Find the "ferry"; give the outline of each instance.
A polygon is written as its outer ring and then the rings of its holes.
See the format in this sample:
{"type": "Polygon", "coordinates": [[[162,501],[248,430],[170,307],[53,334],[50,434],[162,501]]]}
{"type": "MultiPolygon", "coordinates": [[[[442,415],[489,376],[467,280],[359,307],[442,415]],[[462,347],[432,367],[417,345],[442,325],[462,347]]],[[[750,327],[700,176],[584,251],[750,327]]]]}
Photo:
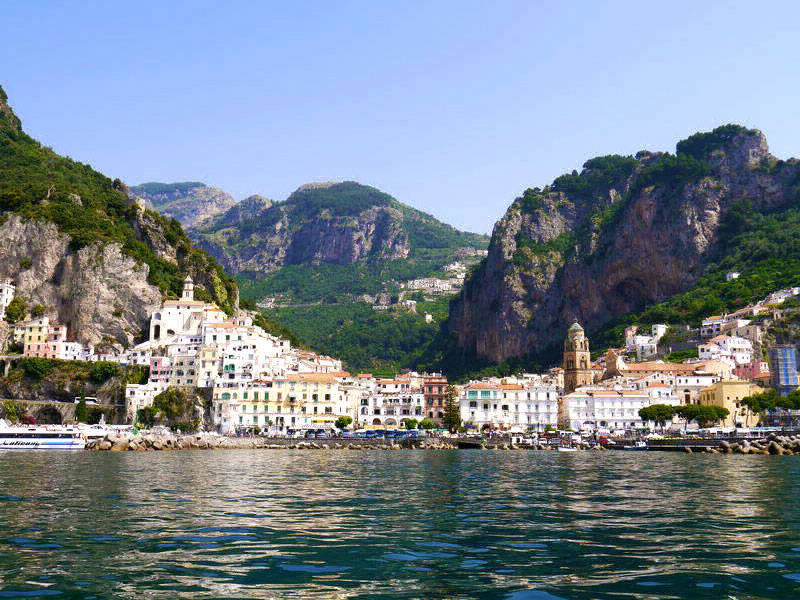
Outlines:
{"type": "Polygon", "coordinates": [[[84,434],[72,427],[56,426],[8,426],[0,421],[0,451],[5,450],[81,450],[85,448],[86,438],[84,434]]]}

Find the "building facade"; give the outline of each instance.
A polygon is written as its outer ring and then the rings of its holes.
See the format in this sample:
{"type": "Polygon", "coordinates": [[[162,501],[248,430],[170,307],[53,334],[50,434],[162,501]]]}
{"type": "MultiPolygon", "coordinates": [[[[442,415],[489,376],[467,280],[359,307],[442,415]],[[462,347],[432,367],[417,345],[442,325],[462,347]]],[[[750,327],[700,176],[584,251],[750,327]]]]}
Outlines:
{"type": "Polygon", "coordinates": [[[797,351],[795,347],[790,345],[776,345],[768,351],[770,361],[771,383],[781,396],[787,395],[792,391],[800,387],[800,382],[798,379],[797,356],[797,351]]]}

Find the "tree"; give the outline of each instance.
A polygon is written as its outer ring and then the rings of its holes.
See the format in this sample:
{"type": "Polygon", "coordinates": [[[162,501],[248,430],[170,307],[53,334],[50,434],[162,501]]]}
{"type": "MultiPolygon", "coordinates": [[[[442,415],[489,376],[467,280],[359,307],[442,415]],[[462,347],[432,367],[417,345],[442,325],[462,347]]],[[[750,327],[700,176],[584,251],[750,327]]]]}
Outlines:
{"type": "Polygon", "coordinates": [[[88,410],[86,402],[85,394],[81,393],[80,399],[78,404],[75,410],[75,420],[81,423],[86,423],[88,420],[88,410]]]}
{"type": "Polygon", "coordinates": [[[90,373],[90,377],[93,382],[101,385],[113,377],[118,376],[121,372],[119,364],[108,361],[100,361],[93,363],[90,373]]]}
{"type": "Polygon", "coordinates": [[[30,314],[33,319],[37,319],[45,315],[45,307],[40,304],[35,304],[31,309],[30,314]]]}
{"type": "Polygon", "coordinates": [[[456,388],[452,384],[447,386],[446,390],[443,423],[451,433],[457,432],[461,424],[460,409],[458,401],[456,388]]]}
{"type": "Polygon", "coordinates": [[[675,408],[672,406],[664,404],[653,404],[639,410],[639,415],[642,420],[647,421],[653,421],[658,426],[662,428],[666,426],[666,421],[670,420],[675,415],[675,408]]]}
{"type": "Polygon", "coordinates": [[[6,308],[5,313],[5,320],[9,323],[14,324],[24,319],[26,312],[26,303],[21,297],[14,297],[6,308]]]}
{"type": "Polygon", "coordinates": [[[335,423],[335,427],[341,430],[346,429],[353,421],[352,417],[348,416],[341,416],[336,419],[335,423]]]}
{"type": "Polygon", "coordinates": [[[405,428],[408,430],[416,429],[418,426],[418,422],[415,418],[410,418],[405,420],[405,428]]]}
{"type": "Polygon", "coordinates": [[[714,405],[697,405],[691,404],[678,407],[676,411],[680,417],[688,421],[696,421],[700,427],[708,427],[729,416],[729,410],[723,407],[714,405]]]}
{"type": "Polygon", "coordinates": [[[422,430],[429,430],[434,428],[435,424],[432,420],[425,418],[418,423],[418,428],[422,430]]]}

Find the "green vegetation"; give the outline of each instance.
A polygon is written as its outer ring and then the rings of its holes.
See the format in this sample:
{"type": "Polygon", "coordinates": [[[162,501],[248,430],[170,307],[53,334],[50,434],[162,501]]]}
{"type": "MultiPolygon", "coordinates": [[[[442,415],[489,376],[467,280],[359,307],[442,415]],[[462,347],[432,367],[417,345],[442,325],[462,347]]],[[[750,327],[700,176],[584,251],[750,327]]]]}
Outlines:
{"type": "Polygon", "coordinates": [[[203,251],[192,246],[179,223],[151,211],[143,211],[129,201],[124,184],[118,180],[112,180],[94,170],[88,165],[58,155],[9,123],[8,117],[0,117],[0,215],[4,211],[16,213],[25,219],[52,222],[71,239],[70,246],[73,252],[95,243],[115,242],[121,244],[123,253],[149,266],[148,281],[168,294],[180,295],[186,271],[205,273],[214,284],[207,290],[224,310],[231,313],[236,284],[214,260],[203,251]],[[139,219],[147,221],[149,233],[161,234],[177,251],[178,265],[159,257],[140,230],[139,219]]]}
{"type": "Polygon", "coordinates": [[[681,363],[685,360],[689,359],[698,358],[698,352],[697,348],[693,348],[689,349],[676,351],[670,353],[665,356],[666,362],[681,363]]]}
{"type": "Polygon", "coordinates": [[[454,385],[447,385],[445,396],[445,400],[443,424],[452,434],[458,431],[461,426],[461,421],[460,410],[458,400],[458,393],[454,385]]]}
{"type": "Polygon", "coordinates": [[[417,428],[418,427],[418,423],[417,419],[411,418],[409,418],[405,420],[405,428],[408,430],[412,430],[417,428]]]}
{"type": "Polygon", "coordinates": [[[776,389],[768,389],[763,392],[742,398],[741,404],[749,408],[753,413],[763,415],[769,412],[777,410],[800,410],[800,390],[795,390],[791,392],[786,396],[779,396],[776,389]]]}
{"type": "Polygon", "coordinates": [[[87,423],[89,418],[89,413],[86,401],[85,395],[81,394],[79,402],[75,409],[75,420],[80,423],[87,423]]]}
{"type": "Polygon", "coordinates": [[[369,371],[382,376],[389,376],[404,368],[413,366],[435,336],[438,329],[438,325],[425,323],[424,316],[403,311],[375,311],[368,305],[361,302],[335,305],[323,305],[276,309],[266,312],[267,316],[292,331],[301,343],[317,351],[343,360],[348,369],[355,371],[369,371]]]}
{"type": "Polygon", "coordinates": [[[726,418],[729,414],[729,410],[723,407],[714,405],[701,405],[689,404],[676,407],[675,413],[688,422],[695,421],[700,427],[704,428],[709,427],[726,418]]]}
{"type": "Polygon", "coordinates": [[[20,403],[14,400],[5,400],[2,404],[2,417],[6,420],[13,424],[18,423],[22,420],[26,413],[25,407],[20,403]]]}
{"type": "Polygon", "coordinates": [[[574,249],[576,242],[576,234],[566,232],[550,240],[543,242],[539,242],[526,238],[520,238],[513,258],[514,264],[527,264],[530,260],[530,256],[541,257],[546,256],[553,252],[559,253],[562,257],[567,256],[570,251],[574,249]]]}
{"type": "Polygon", "coordinates": [[[93,362],[90,372],[90,380],[96,384],[101,385],[113,377],[118,377],[121,373],[121,368],[118,363],[106,361],[93,362]]]}
{"type": "Polygon", "coordinates": [[[334,424],[337,429],[343,430],[347,428],[353,421],[352,417],[348,416],[341,416],[336,419],[334,424]]]}
{"type": "Polygon", "coordinates": [[[435,428],[435,423],[431,420],[427,418],[421,420],[418,424],[418,428],[422,430],[430,430],[435,428]]]}
{"type": "Polygon", "coordinates": [[[658,426],[663,428],[668,420],[671,420],[675,413],[675,407],[664,404],[653,404],[639,410],[639,415],[642,420],[647,421],[653,421],[658,426]]]}
{"type": "Polygon", "coordinates": [[[19,297],[14,297],[6,308],[5,313],[5,320],[9,323],[14,324],[23,320],[24,320],[27,310],[26,304],[25,300],[19,297]]]}
{"type": "Polygon", "coordinates": [[[162,195],[176,193],[182,195],[197,187],[205,187],[205,184],[201,182],[182,182],[170,183],[148,182],[133,187],[131,190],[136,193],[140,193],[150,195],[162,195]]]}
{"type": "Polygon", "coordinates": [[[561,175],[554,180],[552,187],[554,191],[565,193],[569,196],[606,197],[610,188],[623,186],[626,180],[634,173],[639,164],[637,160],[631,156],[609,155],[594,158],[586,161],[580,174],[574,171],[570,174],[561,175]]]}
{"type": "Polygon", "coordinates": [[[706,160],[715,150],[722,149],[728,144],[737,136],[741,134],[755,134],[757,130],[751,130],[739,125],[733,124],[729,124],[718,127],[711,132],[697,133],[684,140],[680,141],[677,145],[676,149],[678,156],[687,155],[702,160],[706,160]]]}
{"type": "Polygon", "coordinates": [[[196,398],[182,389],[171,387],[155,397],[151,406],[139,410],[137,414],[137,422],[148,428],[158,424],[169,426],[173,431],[190,432],[196,431],[199,426],[200,421],[195,415],[196,398]]]}

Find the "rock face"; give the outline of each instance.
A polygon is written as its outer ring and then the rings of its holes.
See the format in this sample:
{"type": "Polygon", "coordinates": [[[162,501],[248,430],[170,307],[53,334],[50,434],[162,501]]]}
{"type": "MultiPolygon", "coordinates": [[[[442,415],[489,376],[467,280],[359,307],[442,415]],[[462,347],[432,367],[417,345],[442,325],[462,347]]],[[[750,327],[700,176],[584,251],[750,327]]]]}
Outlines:
{"type": "Polygon", "coordinates": [[[197,290],[232,314],[238,309],[238,290],[235,283],[209,255],[193,246],[180,225],[132,201],[124,182],[108,178],[85,165],[58,155],[24,133],[0,87],[0,278],[12,280],[16,287],[16,295],[24,300],[29,308],[39,305],[46,316],[68,326],[68,337],[84,343],[132,344],[146,327],[150,312],[156,309],[164,298],[180,294],[185,276],[191,274],[197,290]]]}
{"type": "Polygon", "coordinates": [[[148,267],[123,254],[119,244],[93,244],[73,253],[69,247],[69,237],[59,232],[56,226],[51,223],[22,220],[18,215],[10,215],[0,229],[0,278],[12,278],[17,285],[16,294],[27,299],[31,303],[46,306],[48,315],[67,326],[69,331],[76,332],[80,342],[97,343],[108,337],[132,344],[134,336],[140,333],[151,312],[160,304],[162,296],[158,288],[147,283],[148,267]],[[24,268],[26,258],[30,259],[31,267],[24,268]]]}
{"type": "Polygon", "coordinates": [[[472,274],[451,310],[449,329],[461,349],[496,362],[545,350],[562,340],[567,326],[576,318],[591,331],[621,315],[667,299],[694,284],[713,256],[713,251],[720,238],[720,226],[729,208],[742,200],[763,212],[791,205],[800,173],[798,160],[779,161],[770,155],[762,132],[731,125],[679,142],[677,156],[660,153],[640,152],[636,157],[606,156],[587,161],[582,172],[561,176],[544,189],[530,189],[517,198],[494,229],[486,261],[472,274]]]}
{"type": "Polygon", "coordinates": [[[428,215],[405,205],[379,190],[353,182],[303,185],[284,202],[274,203],[259,197],[251,197],[205,224],[190,230],[190,235],[197,244],[215,257],[231,272],[269,273],[287,265],[332,263],[342,265],[366,261],[404,259],[412,255],[414,248],[438,238],[446,239],[446,244],[461,243],[465,247],[482,247],[483,237],[459,232],[428,215]]]}
{"type": "Polygon", "coordinates": [[[145,200],[156,210],[165,215],[176,219],[185,227],[191,227],[197,225],[210,218],[224,212],[237,204],[232,196],[223,190],[197,182],[163,183],[150,182],[129,188],[131,195],[145,200]]]}

